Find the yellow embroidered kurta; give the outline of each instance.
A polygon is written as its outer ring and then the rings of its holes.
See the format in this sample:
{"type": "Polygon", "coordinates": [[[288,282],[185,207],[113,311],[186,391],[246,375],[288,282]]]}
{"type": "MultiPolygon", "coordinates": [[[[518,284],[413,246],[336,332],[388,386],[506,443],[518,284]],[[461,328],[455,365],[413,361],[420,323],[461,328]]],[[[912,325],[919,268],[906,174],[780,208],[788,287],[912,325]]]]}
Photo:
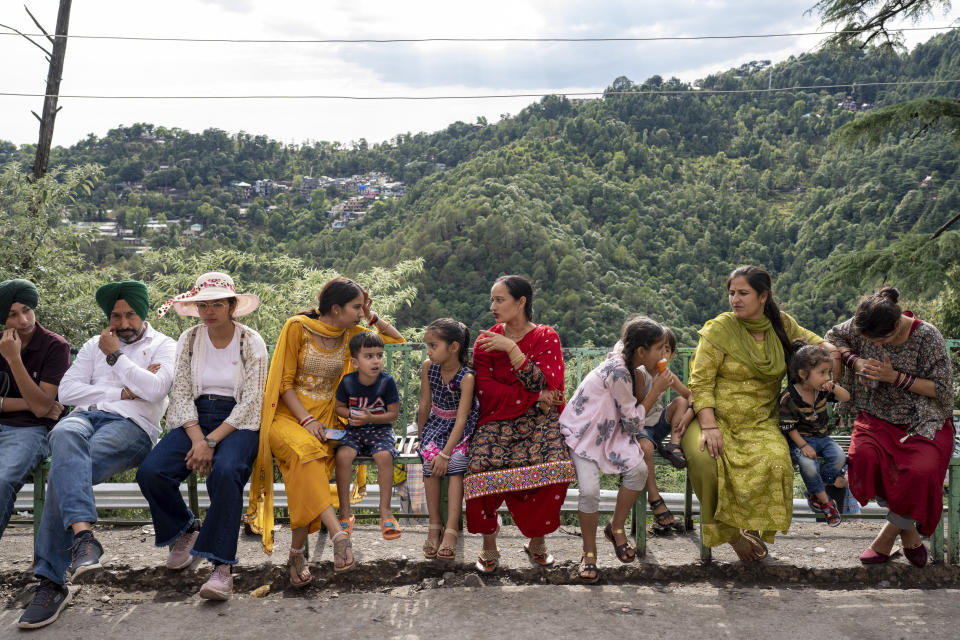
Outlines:
{"type": "MultiPolygon", "coordinates": [[[[252,529],[261,535],[264,552],[271,553],[273,545],[273,463],[275,459],[283,477],[292,529],[307,526],[310,533],[321,529],[320,514],[332,505],[329,481],[335,463],[332,442],[322,442],[302,427],[281,397],[284,392],[293,389],[304,408],[327,428],[340,428],[343,422],[335,413],[335,393],[342,376],[352,371],[348,343],[353,336],[366,329],[358,326],[345,331],[337,347],[329,350],[320,347],[311,332],[331,338],[332,328],[319,321],[302,316],[294,316],[285,323],[274,353],[266,388],[261,425],[260,451],[254,466],[247,519],[252,529]]],[[[404,341],[380,334],[385,343],[395,343],[404,341]]]]}
{"type": "MultiPolygon", "coordinates": [[[[791,523],[793,492],[793,469],[786,440],[779,429],[777,399],[782,385],[782,376],[764,380],[756,378],[748,366],[732,358],[702,337],[694,354],[689,385],[696,410],[712,407],[723,438],[723,453],[715,462],[706,451],[699,451],[700,428],[698,419],[693,421],[684,436],[682,446],[689,463],[689,473],[701,504],[702,519],[701,532],[705,544],[711,547],[737,539],[740,529],[758,530],[766,541],[773,542],[775,530],[787,531],[791,523]]],[[[823,339],[800,326],[786,314],[782,314],[786,331],[791,341],[800,339],[818,345],[823,339]]],[[[753,346],[758,359],[764,358],[764,341],[757,341],[753,346]]]]}

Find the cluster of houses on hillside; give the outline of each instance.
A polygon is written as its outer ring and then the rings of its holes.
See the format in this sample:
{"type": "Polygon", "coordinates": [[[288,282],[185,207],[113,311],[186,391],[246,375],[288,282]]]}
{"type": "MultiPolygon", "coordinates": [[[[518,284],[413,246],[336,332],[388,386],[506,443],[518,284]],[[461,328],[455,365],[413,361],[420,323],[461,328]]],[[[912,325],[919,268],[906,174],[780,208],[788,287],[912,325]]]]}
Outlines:
{"type": "Polygon", "coordinates": [[[327,214],[331,221],[331,228],[338,231],[351,222],[361,219],[372,204],[379,199],[403,197],[406,192],[406,185],[381,172],[372,171],[362,175],[358,174],[345,178],[332,178],[325,176],[316,177],[304,176],[301,186],[301,193],[309,200],[315,190],[322,189],[329,192],[332,185],[338,195],[346,197],[335,204],[328,210],[327,214]]]}
{"type": "Polygon", "coordinates": [[[848,95],[845,99],[837,104],[838,107],[850,111],[867,111],[873,109],[875,105],[871,102],[866,102],[860,103],[855,101],[853,97],[848,95]]]}

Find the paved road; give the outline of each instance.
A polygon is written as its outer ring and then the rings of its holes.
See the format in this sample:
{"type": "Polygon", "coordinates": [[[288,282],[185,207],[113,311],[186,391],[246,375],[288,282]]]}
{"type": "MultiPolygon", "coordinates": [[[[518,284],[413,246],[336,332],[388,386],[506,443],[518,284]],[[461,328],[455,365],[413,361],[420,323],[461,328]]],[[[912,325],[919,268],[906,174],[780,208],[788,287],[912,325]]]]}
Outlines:
{"type": "Polygon", "coordinates": [[[264,599],[240,598],[218,605],[191,598],[175,602],[150,601],[124,605],[120,596],[107,606],[79,597],[53,626],[33,632],[15,629],[18,609],[0,609],[0,638],[94,638],[98,640],[141,638],[185,639],[208,638],[322,637],[332,633],[349,638],[451,639],[460,640],[506,637],[533,638],[704,638],[767,639],[918,638],[957,638],[960,634],[960,612],[957,589],[931,590],[868,589],[848,591],[801,588],[738,588],[696,584],[683,586],[531,586],[433,589],[415,592],[404,586],[387,593],[363,593],[305,598],[274,594],[264,599]]]}

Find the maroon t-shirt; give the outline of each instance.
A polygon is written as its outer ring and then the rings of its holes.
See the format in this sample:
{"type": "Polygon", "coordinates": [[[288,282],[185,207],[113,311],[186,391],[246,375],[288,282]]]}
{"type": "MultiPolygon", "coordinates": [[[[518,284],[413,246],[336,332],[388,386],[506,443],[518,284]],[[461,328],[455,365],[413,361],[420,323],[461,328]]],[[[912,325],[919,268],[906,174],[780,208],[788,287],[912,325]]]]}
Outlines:
{"type": "MultiPolygon", "coordinates": [[[[70,345],[62,336],[47,330],[36,322],[36,329],[29,343],[21,352],[21,360],[29,376],[37,384],[44,382],[59,386],[61,379],[70,365],[70,345]]],[[[0,424],[11,426],[45,426],[50,429],[56,424],[56,420],[45,418],[37,418],[30,410],[0,413],[0,424]]],[[[6,398],[23,398],[5,357],[0,356],[0,378],[4,376],[9,377],[10,386],[6,398]]]]}

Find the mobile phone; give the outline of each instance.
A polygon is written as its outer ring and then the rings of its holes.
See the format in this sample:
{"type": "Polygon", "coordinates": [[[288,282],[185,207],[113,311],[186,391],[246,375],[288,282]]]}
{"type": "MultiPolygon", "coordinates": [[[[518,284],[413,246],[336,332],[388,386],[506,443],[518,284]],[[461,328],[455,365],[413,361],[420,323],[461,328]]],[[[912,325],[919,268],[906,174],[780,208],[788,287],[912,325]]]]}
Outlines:
{"type": "Polygon", "coordinates": [[[325,429],[325,435],[327,439],[336,440],[342,439],[345,435],[346,431],[342,429],[325,429]]]}

